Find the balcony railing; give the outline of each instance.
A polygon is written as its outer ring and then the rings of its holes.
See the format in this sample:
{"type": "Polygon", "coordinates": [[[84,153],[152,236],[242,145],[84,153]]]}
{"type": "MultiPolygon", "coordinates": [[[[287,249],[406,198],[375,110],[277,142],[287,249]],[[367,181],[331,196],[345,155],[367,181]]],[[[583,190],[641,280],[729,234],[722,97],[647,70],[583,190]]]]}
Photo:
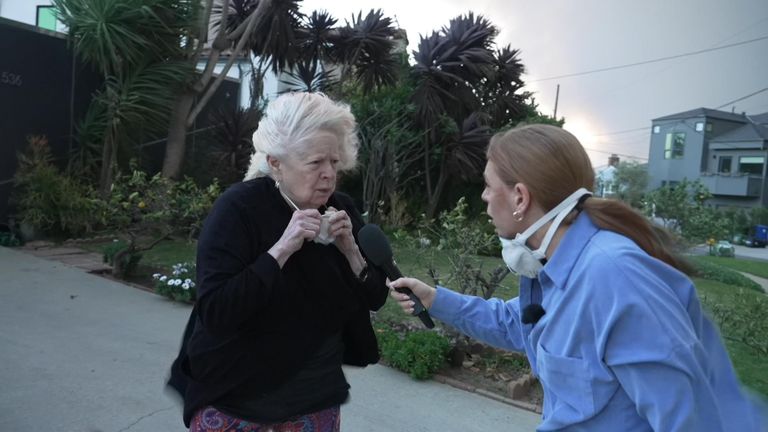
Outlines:
{"type": "Polygon", "coordinates": [[[699,179],[704,186],[706,186],[713,195],[721,195],[745,197],[760,197],[762,192],[763,178],[759,176],[737,173],[733,174],[721,173],[702,173],[699,179]]]}

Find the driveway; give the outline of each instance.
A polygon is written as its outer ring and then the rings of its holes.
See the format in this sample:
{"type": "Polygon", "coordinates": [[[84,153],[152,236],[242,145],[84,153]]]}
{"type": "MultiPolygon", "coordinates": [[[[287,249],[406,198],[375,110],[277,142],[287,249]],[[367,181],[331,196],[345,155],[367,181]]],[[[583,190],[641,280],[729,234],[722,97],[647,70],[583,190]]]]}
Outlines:
{"type": "MultiPolygon", "coordinates": [[[[46,260],[0,246],[0,431],[9,432],[58,430],[69,432],[184,431],[179,401],[163,390],[167,370],[178,349],[180,337],[191,307],[169,301],[159,296],[93,275],[57,262],[46,260]]],[[[539,415],[433,381],[418,382],[397,371],[379,365],[362,369],[344,369],[352,387],[352,399],[342,407],[342,429],[348,432],[431,431],[533,431],[539,422],[539,415]]]]}

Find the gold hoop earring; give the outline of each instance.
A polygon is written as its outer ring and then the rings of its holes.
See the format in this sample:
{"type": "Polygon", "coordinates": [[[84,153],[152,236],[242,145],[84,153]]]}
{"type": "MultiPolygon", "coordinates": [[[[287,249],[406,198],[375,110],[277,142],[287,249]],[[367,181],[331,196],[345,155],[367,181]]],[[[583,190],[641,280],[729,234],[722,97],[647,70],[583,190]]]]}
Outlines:
{"type": "Polygon", "coordinates": [[[516,222],[520,222],[524,219],[524,215],[519,211],[518,212],[517,210],[512,213],[513,219],[516,222]]]}

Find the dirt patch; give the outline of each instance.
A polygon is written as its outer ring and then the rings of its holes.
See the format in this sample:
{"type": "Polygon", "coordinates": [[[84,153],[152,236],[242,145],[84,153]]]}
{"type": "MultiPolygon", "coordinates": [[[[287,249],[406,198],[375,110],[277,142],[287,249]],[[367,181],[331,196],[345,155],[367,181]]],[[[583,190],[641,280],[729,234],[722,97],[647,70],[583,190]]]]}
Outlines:
{"type": "Polygon", "coordinates": [[[505,402],[540,413],[543,399],[543,393],[539,382],[531,375],[527,359],[523,354],[504,351],[489,347],[484,347],[474,354],[466,354],[462,364],[457,366],[446,365],[437,372],[437,380],[505,402]]]}

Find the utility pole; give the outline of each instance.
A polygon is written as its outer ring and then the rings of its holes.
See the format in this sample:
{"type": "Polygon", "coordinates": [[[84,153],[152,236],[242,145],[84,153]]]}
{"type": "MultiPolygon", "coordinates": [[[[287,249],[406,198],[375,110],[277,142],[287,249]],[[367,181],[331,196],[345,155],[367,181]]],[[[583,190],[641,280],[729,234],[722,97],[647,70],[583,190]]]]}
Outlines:
{"type": "Polygon", "coordinates": [[[557,112],[559,97],[559,92],[560,86],[561,85],[557,84],[556,93],[556,98],[554,108],[554,112],[553,116],[554,120],[557,120],[557,112]]]}

